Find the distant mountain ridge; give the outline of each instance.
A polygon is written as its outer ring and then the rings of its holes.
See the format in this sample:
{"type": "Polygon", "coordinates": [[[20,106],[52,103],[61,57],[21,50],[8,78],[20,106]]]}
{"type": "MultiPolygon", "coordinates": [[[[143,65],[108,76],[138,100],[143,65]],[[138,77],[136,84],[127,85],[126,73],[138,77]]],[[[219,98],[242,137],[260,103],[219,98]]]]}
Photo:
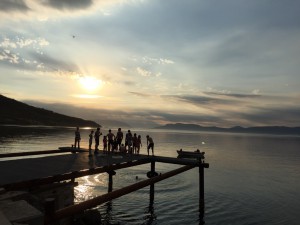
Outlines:
{"type": "Polygon", "coordinates": [[[54,111],[47,110],[40,108],[34,107],[29,105],[4,96],[0,94],[0,125],[33,125],[56,126],[80,126],[80,127],[84,126],[97,127],[101,125],[93,121],[81,119],[82,118],[73,117],[53,112],[54,111]]]}
{"type": "Polygon", "coordinates": [[[163,126],[155,127],[155,129],[160,129],[181,130],[201,131],[220,132],[228,132],[249,133],[258,133],[279,134],[289,134],[300,135],[300,127],[295,127],[275,126],[268,126],[254,127],[250,127],[244,128],[246,127],[237,126],[229,128],[211,127],[206,127],[195,124],[174,123],[176,124],[167,124],[163,126]]]}

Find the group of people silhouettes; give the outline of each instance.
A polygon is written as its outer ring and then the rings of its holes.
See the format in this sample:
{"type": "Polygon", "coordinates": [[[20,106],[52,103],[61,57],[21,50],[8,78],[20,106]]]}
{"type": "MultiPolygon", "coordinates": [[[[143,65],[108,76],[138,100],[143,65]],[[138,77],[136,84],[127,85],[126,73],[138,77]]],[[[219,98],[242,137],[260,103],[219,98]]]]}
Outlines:
{"type": "MultiPolygon", "coordinates": [[[[118,128],[116,135],[109,129],[107,134],[103,136],[102,143],[103,141],[103,153],[107,154],[115,152],[134,154],[140,154],[140,150],[142,145],[141,135],[137,135],[136,133],[132,134],[130,130],[125,134],[125,141],[123,145],[124,136],[121,128],[118,128]]],[[[94,155],[99,153],[100,137],[102,133],[99,126],[94,133],[92,129],[89,135],[89,156],[92,156],[92,150],[93,138],[95,141],[94,155]]],[[[147,150],[148,156],[150,148],[152,151],[152,155],[154,155],[154,143],[153,139],[147,134],[147,150]]],[[[75,133],[75,149],[77,146],[80,150],[80,144],[81,138],[80,134],[79,127],[77,127],[75,133]]]]}

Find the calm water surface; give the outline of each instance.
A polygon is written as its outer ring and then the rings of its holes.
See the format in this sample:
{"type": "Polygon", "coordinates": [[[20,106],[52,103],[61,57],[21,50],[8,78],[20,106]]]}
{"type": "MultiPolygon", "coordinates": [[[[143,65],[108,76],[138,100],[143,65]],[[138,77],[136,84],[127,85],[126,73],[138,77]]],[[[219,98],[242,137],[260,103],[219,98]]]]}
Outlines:
{"type": "MultiPolygon", "coordinates": [[[[142,153],[146,153],[146,134],[150,134],[155,142],[155,155],[177,157],[176,149],[196,150],[198,148],[206,152],[206,162],[210,163],[210,168],[205,170],[205,224],[270,225],[279,224],[296,225],[300,224],[300,136],[286,136],[241,134],[186,132],[178,132],[150,130],[146,131],[132,129],[132,131],[142,135],[143,142],[142,153]]],[[[194,169],[155,184],[155,197],[153,207],[149,207],[149,187],[140,190],[97,207],[101,213],[104,224],[177,224],[199,224],[198,204],[199,200],[198,169],[194,169]]],[[[0,153],[11,152],[46,150],[56,149],[60,146],[69,146],[73,143],[74,129],[61,128],[13,127],[1,127],[0,136],[0,153]]],[[[98,196],[107,192],[108,178],[106,174],[93,175],[78,179],[80,184],[76,189],[76,201],[78,202],[98,196]]],[[[114,190],[136,182],[136,175],[141,180],[147,179],[146,174],[150,170],[150,165],[145,165],[116,171],[118,173],[114,177],[114,190]]],[[[174,165],[157,163],[156,168],[157,172],[163,173],[179,167],[174,165]]],[[[82,147],[87,147],[89,129],[82,130],[82,147]]]]}

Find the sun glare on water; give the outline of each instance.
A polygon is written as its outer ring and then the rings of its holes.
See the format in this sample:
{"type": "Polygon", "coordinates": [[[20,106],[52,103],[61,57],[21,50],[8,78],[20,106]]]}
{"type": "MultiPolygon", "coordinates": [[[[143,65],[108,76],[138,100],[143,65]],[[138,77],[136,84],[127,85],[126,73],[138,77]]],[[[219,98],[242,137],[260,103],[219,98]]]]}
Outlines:
{"type": "Polygon", "coordinates": [[[102,81],[94,77],[88,76],[83,76],[85,77],[80,77],[79,80],[80,85],[86,90],[89,91],[94,91],[99,88],[100,88],[100,87],[102,83],[102,81]]]}

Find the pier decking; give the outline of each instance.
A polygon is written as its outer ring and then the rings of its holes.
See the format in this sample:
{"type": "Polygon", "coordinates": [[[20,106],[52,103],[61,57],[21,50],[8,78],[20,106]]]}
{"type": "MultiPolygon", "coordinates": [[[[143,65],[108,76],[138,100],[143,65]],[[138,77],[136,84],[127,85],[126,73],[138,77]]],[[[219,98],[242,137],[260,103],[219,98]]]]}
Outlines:
{"type": "MultiPolygon", "coordinates": [[[[0,161],[0,172],[1,170],[0,186],[6,190],[25,190],[42,185],[52,184],[58,182],[70,180],[74,182],[76,178],[105,172],[109,174],[109,181],[108,194],[100,196],[82,203],[61,209],[52,209],[51,216],[45,214],[45,224],[58,220],[92,207],[142,188],[150,185],[150,199],[154,197],[154,183],[155,183],[195,167],[199,167],[199,206],[200,212],[204,213],[204,168],[208,168],[209,164],[205,163],[201,160],[170,158],[172,157],[123,154],[103,154],[102,152],[89,158],[87,150],[75,153],[51,150],[50,152],[45,151],[45,155],[39,153],[42,157],[16,159],[14,160],[0,161]],[[151,163],[150,170],[150,174],[149,179],[128,186],[117,190],[113,191],[113,176],[116,170],[139,165],[151,163]],[[155,162],[169,163],[174,164],[183,165],[183,167],[177,169],[166,173],[155,176],[155,162]]],[[[6,157],[3,153],[0,158],[6,157]]],[[[10,153],[9,157],[21,155],[11,155],[10,153]]],[[[22,155],[30,155],[30,153],[22,155]]]]}

